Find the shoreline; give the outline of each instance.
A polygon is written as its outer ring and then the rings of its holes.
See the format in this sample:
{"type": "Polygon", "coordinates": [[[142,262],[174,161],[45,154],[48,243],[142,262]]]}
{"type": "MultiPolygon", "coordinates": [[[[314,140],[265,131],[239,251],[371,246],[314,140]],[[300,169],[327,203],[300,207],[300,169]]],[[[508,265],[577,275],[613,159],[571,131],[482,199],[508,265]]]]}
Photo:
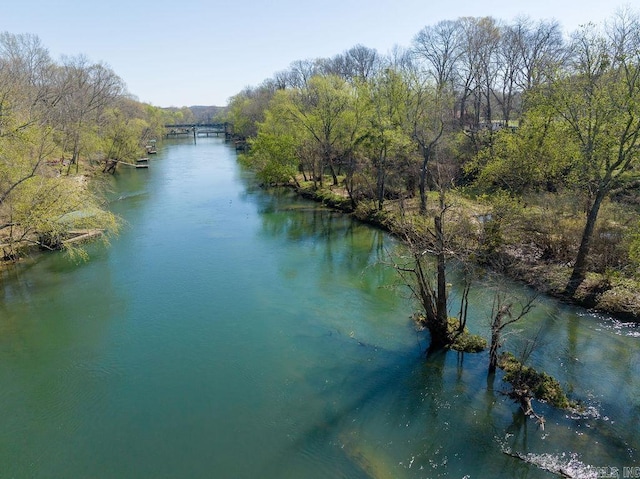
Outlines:
{"type": "MultiPolygon", "coordinates": [[[[571,269],[566,265],[534,260],[531,255],[522,254],[516,245],[508,245],[496,255],[494,264],[478,264],[487,269],[503,275],[510,279],[521,283],[541,293],[565,303],[580,307],[588,311],[606,315],[617,321],[640,324],[640,292],[613,284],[603,275],[591,273],[578,289],[575,297],[568,297],[563,291],[571,269]],[[495,268],[496,264],[500,264],[501,268],[495,268]]],[[[360,208],[355,211],[348,197],[336,193],[329,188],[319,189],[289,184],[280,186],[291,188],[300,197],[322,204],[327,207],[351,216],[359,221],[380,229],[398,238],[398,226],[391,214],[373,209],[360,208]]],[[[12,265],[23,261],[25,257],[39,254],[47,251],[31,242],[18,250],[24,253],[17,258],[0,258],[0,270],[5,270],[12,265]]],[[[63,245],[93,240],[103,234],[103,230],[77,230],[73,236],[64,240],[63,245]]]]}
{"type": "MultiPolygon", "coordinates": [[[[497,269],[490,264],[478,264],[481,266],[527,286],[542,294],[552,297],[562,302],[583,308],[588,311],[606,315],[617,321],[640,324],[640,292],[612,285],[605,276],[591,272],[578,289],[575,297],[570,297],[562,292],[571,272],[569,266],[534,260],[529,256],[518,254],[517,245],[507,245],[513,248],[506,248],[499,252],[495,259],[502,267],[497,269]]],[[[300,186],[288,185],[302,197],[321,203],[330,208],[350,215],[362,222],[382,230],[398,238],[397,225],[391,215],[373,209],[374,214],[364,214],[353,209],[349,198],[333,193],[330,189],[316,190],[300,186]]]]}

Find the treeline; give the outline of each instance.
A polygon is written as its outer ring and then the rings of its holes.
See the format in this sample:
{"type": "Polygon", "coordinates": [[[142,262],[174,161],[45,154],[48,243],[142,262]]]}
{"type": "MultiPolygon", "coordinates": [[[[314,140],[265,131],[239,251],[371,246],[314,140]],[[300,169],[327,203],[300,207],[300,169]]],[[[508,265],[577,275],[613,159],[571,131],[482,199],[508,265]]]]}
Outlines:
{"type": "Polygon", "coordinates": [[[115,231],[117,221],[105,208],[96,179],[105,170],[108,160],[132,161],[143,153],[144,143],[162,135],[163,124],[171,119],[171,113],[139,102],[129,95],[121,78],[105,64],[92,62],[84,56],[65,57],[59,62],[54,62],[38,37],[30,34],[0,33],[0,233],[1,257],[6,260],[16,258],[22,246],[32,244],[47,248],[59,248],[72,232],[80,233],[92,230],[115,231]]]}
{"type": "Polygon", "coordinates": [[[453,203],[474,202],[466,213],[474,213],[476,239],[475,254],[487,258],[504,255],[560,267],[564,293],[573,297],[590,273],[599,273],[604,291],[613,277],[636,275],[640,261],[640,226],[637,213],[640,158],[640,22],[637,12],[623,10],[601,25],[589,24],[565,38],[558,22],[520,18],[508,24],[489,17],[443,21],[420,30],[408,48],[397,48],[386,56],[360,44],[332,58],[296,61],[258,86],[247,88],[231,99],[228,114],[240,141],[247,140],[248,150],[244,158],[266,183],[312,184],[316,188],[342,189],[353,210],[364,209],[442,219],[453,203]]]}

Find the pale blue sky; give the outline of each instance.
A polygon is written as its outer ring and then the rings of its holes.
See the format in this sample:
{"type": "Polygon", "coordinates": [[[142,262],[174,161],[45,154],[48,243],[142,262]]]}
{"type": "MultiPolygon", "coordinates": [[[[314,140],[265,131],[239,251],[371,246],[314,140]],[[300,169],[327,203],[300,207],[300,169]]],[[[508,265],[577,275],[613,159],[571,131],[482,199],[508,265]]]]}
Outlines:
{"type": "Polygon", "coordinates": [[[276,72],[286,69],[292,61],[334,56],[359,43],[387,54],[394,45],[408,47],[414,35],[425,26],[447,19],[456,19],[463,16],[492,16],[497,19],[509,21],[523,13],[534,19],[558,19],[567,34],[588,21],[599,23],[610,17],[620,5],[602,0],[540,0],[529,2],[494,0],[352,0],[293,1],[222,0],[3,0],[0,12],[0,31],[37,34],[56,61],[63,55],[85,54],[90,60],[106,62],[126,83],[129,91],[140,100],[159,106],[225,105],[230,97],[249,85],[256,86],[276,72]]]}

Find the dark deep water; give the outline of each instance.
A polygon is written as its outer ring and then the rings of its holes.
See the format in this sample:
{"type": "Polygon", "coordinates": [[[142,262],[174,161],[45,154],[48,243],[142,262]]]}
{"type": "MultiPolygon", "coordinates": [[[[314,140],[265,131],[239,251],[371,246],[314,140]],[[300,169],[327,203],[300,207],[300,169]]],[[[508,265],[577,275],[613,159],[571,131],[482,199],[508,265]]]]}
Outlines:
{"type": "MultiPolygon", "coordinates": [[[[412,304],[396,287],[396,274],[383,264],[385,252],[398,246],[385,234],[282,192],[267,192],[255,186],[250,175],[239,170],[233,149],[214,138],[164,145],[148,170],[122,170],[114,180],[113,210],[128,223],[109,248],[92,245],[90,261],[76,265],[61,254],[50,254],[0,274],[0,478],[432,478],[552,477],[543,467],[570,469],[581,478],[618,470],[621,477],[640,465],[640,330],[542,298],[531,316],[507,342],[507,349],[518,350],[519,337],[539,335],[539,344],[529,363],[555,376],[574,398],[584,400],[588,414],[581,416],[535,404],[548,421],[544,432],[523,418],[516,405],[499,392],[506,389],[498,376],[493,390],[486,385],[487,354],[461,355],[452,352],[424,359],[425,338],[411,323],[412,304]],[[540,468],[504,454],[504,450],[527,455],[540,468]]],[[[472,296],[470,329],[487,336],[487,313],[491,306],[490,288],[478,286],[472,296]]]]}

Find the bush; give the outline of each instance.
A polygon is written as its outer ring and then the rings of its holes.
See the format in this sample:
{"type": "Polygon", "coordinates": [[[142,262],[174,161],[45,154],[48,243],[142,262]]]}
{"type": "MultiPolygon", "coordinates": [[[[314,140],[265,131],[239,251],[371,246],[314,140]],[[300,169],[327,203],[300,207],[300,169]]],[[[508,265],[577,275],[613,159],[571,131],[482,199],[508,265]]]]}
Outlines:
{"type": "Polygon", "coordinates": [[[629,256],[630,260],[635,267],[636,275],[640,275],[640,221],[634,229],[631,235],[629,251],[629,256]]]}
{"type": "Polygon", "coordinates": [[[449,318],[448,323],[448,332],[453,341],[450,346],[451,349],[461,352],[475,353],[483,351],[487,348],[487,340],[481,336],[469,332],[465,327],[463,331],[459,331],[459,320],[456,318],[449,318]]]}
{"type": "Polygon", "coordinates": [[[519,361],[510,352],[505,352],[500,357],[498,365],[505,373],[503,380],[512,384],[514,389],[524,390],[528,390],[534,398],[541,400],[561,409],[567,409],[573,406],[566,396],[559,383],[555,378],[543,372],[539,372],[532,368],[524,365],[519,361]]]}

